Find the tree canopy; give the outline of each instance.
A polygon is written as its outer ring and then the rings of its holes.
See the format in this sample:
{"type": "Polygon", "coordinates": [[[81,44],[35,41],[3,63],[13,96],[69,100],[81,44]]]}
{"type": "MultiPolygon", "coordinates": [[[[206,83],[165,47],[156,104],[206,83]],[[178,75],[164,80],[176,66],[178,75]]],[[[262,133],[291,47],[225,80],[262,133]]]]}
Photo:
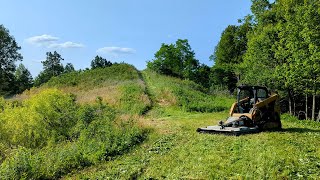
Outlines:
{"type": "Polygon", "coordinates": [[[160,48],[155,54],[153,60],[147,62],[147,68],[162,74],[180,78],[185,79],[196,81],[206,87],[210,86],[209,85],[209,76],[210,72],[209,68],[205,65],[201,65],[195,57],[195,53],[194,52],[189,44],[187,39],[179,39],[173,44],[167,44],[163,43],[160,48]]]}
{"type": "Polygon", "coordinates": [[[16,85],[16,92],[14,93],[22,93],[24,90],[29,89],[33,86],[33,79],[30,72],[23,64],[19,64],[19,65],[15,73],[16,82],[15,87],[16,85]]]}
{"type": "Polygon", "coordinates": [[[112,62],[109,61],[104,58],[101,57],[97,55],[91,62],[91,67],[92,69],[99,68],[109,67],[112,66],[112,62]]]}
{"type": "Polygon", "coordinates": [[[64,72],[64,68],[61,62],[61,61],[65,60],[61,57],[61,55],[55,51],[53,53],[51,52],[47,52],[46,55],[47,55],[46,60],[41,62],[43,65],[44,70],[40,72],[40,73],[35,79],[35,83],[34,81],[35,86],[39,86],[44,83],[50,80],[51,77],[57,76],[63,73],[64,72]]]}
{"type": "Polygon", "coordinates": [[[3,95],[9,95],[15,92],[13,92],[13,88],[15,81],[15,77],[14,75],[16,68],[15,62],[22,60],[22,56],[21,55],[18,51],[21,49],[18,45],[13,36],[9,34],[9,30],[7,29],[2,25],[0,25],[0,85],[1,83],[0,90],[0,96],[3,95]]]}

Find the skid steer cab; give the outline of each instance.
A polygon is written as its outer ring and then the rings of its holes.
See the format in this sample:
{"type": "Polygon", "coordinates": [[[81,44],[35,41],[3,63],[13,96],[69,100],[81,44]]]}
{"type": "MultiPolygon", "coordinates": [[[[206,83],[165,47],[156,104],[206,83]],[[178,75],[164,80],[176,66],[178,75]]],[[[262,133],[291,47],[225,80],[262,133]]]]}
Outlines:
{"type": "Polygon", "coordinates": [[[256,133],[265,130],[277,130],[281,129],[280,112],[279,95],[276,93],[270,95],[266,87],[258,86],[243,86],[245,85],[237,87],[237,100],[231,107],[229,114],[230,115],[225,122],[220,121],[218,126],[209,126],[197,129],[197,132],[204,133],[220,133],[233,135],[237,135],[251,133],[256,133]]]}

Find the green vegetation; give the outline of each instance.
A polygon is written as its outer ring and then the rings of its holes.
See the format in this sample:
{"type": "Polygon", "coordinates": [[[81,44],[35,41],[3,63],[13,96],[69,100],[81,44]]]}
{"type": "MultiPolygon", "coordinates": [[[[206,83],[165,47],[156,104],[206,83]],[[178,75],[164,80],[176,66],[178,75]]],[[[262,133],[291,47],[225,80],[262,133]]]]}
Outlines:
{"type": "Polygon", "coordinates": [[[22,55],[18,52],[21,48],[17,43],[12,35],[11,36],[8,29],[6,29],[1,23],[0,28],[0,85],[1,83],[0,90],[0,96],[8,96],[20,91],[18,88],[19,88],[16,83],[16,78],[15,74],[16,68],[15,62],[22,60],[22,55]]]}
{"type": "Polygon", "coordinates": [[[14,102],[9,102],[5,103],[0,119],[1,123],[1,137],[0,141],[1,147],[1,156],[2,162],[0,168],[0,175],[1,179],[17,179],[24,178],[28,179],[33,178],[38,179],[57,178],[75,169],[81,168],[92,165],[104,160],[108,160],[114,156],[122,154],[135,145],[141,143],[145,138],[145,131],[140,128],[131,120],[126,121],[119,119],[119,114],[113,109],[105,104],[104,105],[98,97],[96,105],[80,105],[76,104],[72,96],[65,94],[58,90],[54,89],[48,89],[18,104],[14,102]]]}
{"type": "Polygon", "coordinates": [[[39,88],[28,91],[15,100],[7,101],[0,99],[0,127],[1,131],[0,148],[1,156],[0,179],[54,179],[58,178],[69,179],[151,179],[177,179],[181,178],[192,179],[246,178],[253,179],[269,178],[273,179],[282,178],[319,178],[320,153],[318,146],[320,128],[316,122],[308,121],[300,121],[289,115],[282,115],[283,131],[275,132],[265,132],[237,137],[218,135],[198,134],[195,130],[199,127],[216,124],[228,116],[228,111],[234,98],[216,94],[209,95],[204,92],[208,91],[192,81],[161,75],[146,69],[141,74],[132,66],[125,64],[117,64],[110,67],[78,72],[72,72],[55,77],[39,88]],[[81,96],[84,92],[89,96],[95,96],[94,100],[84,101],[81,96]],[[112,98],[107,99],[103,97],[110,97],[108,93],[113,93],[112,98]]]}
{"type": "Polygon", "coordinates": [[[154,55],[155,59],[147,62],[147,67],[152,70],[158,73],[174,77],[187,79],[190,80],[195,81],[203,86],[208,88],[210,84],[209,81],[210,68],[206,65],[198,63],[200,61],[195,58],[195,54],[194,52],[189,44],[187,39],[181,40],[183,39],[179,39],[173,44],[162,44],[159,50],[154,55]]]}
{"type": "Polygon", "coordinates": [[[16,97],[16,99],[27,99],[30,95],[38,93],[41,89],[52,88],[57,88],[67,93],[71,93],[76,95],[76,101],[81,104],[90,103],[88,104],[95,103],[97,96],[101,97],[103,102],[123,113],[134,115],[140,115],[150,107],[150,100],[146,93],[146,88],[144,83],[140,78],[139,72],[133,66],[126,64],[115,64],[106,68],[96,68],[91,70],[79,71],[73,71],[69,73],[66,73],[56,77],[52,77],[48,82],[39,88],[24,92],[23,94],[16,97]]]}
{"type": "Polygon", "coordinates": [[[91,62],[91,67],[92,69],[99,68],[109,67],[113,65],[112,64],[111,62],[106,60],[106,59],[99,56],[96,56],[91,62]]]}
{"type": "MultiPolygon", "coordinates": [[[[279,91],[284,99],[288,101],[288,111],[292,114],[296,115],[299,111],[303,111],[306,119],[311,119],[316,120],[316,112],[320,111],[319,103],[320,71],[319,54],[320,22],[319,1],[315,0],[277,0],[271,4],[268,0],[252,0],[252,15],[247,16],[236,26],[232,25],[228,26],[222,34],[220,41],[217,46],[212,57],[215,62],[213,69],[213,82],[229,87],[233,87],[237,84],[246,84],[267,86],[271,89],[279,91]],[[312,96],[312,100],[310,99],[308,104],[308,96],[312,96]],[[224,79],[221,76],[226,75],[224,79]]],[[[317,119],[320,120],[320,112],[317,119]]]]}
{"type": "MultiPolygon", "coordinates": [[[[145,85],[139,77],[138,71],[132,66],[125,64],[118,64],[108,68],[98,68],[93,70],[81,72],[76,71],[52,78],[49,82],[40,88],[27,91],[15,100],[7,101],[1,98],[0,103],[1,110],[0,115],[1,126],[0,147],[1,160],[0,173],[1,179],[18,179],[22,178],[45,179],[58,178],[65,174],[78,169],[97,164],[102,161],[109,160],[128,151],[137,144],[141,143],[146,137],[147,131],[137,125],[135,117],[149,109],[150,101],[145,92],[145,85]],[[112,106],[96,93],[96,89],[105,88],[110,85],[115,88],[116,96],[109,100],[115,102],[112,106]],[[95,99],[86,102],[76,103],[84,97],[76,97],[84,91],[94,93],[95,99]]],[[[105,90],[102,94],[109,94],[105,90]]]]}
{"type": "Polygon", "coordinates": [[[178,107],[184,111],[211,112],[217,112],[230,109],[230,104],[234,101],[230,96],[229,98],[216,95],[209,95],[205,93],[206,89],[192,81],[179,79],[161,75],[151,71],[143,71],[143,75],[146,82],[148,84],[149,92],[154,99],[155,105],[166,107],[178,107]]]}
{"type": "Polygon", "coordinates": [[[317,179],[320,175],[318,170],[320,166],[320,153],[318,140],[320,136],[320,128],[317,122],[307,121],[300,121],[289,115],[282,115],[283,131],[268,132],[264,132],[257,134],[238,136],[240,137],[208,134],[199,134],[195,131],[197,127],[212,125],[216,125],[221,119],[225,119],[228,115],[226,112],[218,113],[199,113],[193,112],[189,113],[166,108],[162,114],[151,112],[161,110],[155,109],[148,113],[151,115],[158,114],[158,116],[149,116],[140,121],[146,126],[155,129],[149,135],[147,140],[140,146],[135,148],[127,154],[118,157],[111,161],[87,168],[83,170],[70,175],[64,179],[81,179],[128,179],[132,178],[143,179],[226,179],[300,179],[317,179]]]}
{"type": "Polygon", "coordinates": [[[215,63],[211,68],[199,62],[187,40],[178,39],[174,44],[162,44],[152,60],[148,62],[146,70],[139,72],[134,66],[123,63],[114,64],[99,56],[92,60],[90,69],[76,71],[70,62],[64,67],[60,61],[64,60],[58,52],[48,52],[46,60],[42,62],[44,69],[33,82],[30,73],[21,63],[17,69],[15,63],[23,58],[19,52],[20,48],[4,26],[0,26],[0,179],[130,179],[297,179],[316,179],[320,177],[320,151],[319,147],[320,129],[319,123],[312,121],[300,121],[291,115],[285,114],[281,115],[283,130],[245,135],[239,137],[203,134],[196,133],[196,128],[216,124],[228,116],[228,111],[235,98],[230,95],[237,84],[244,83],[267,86],[273,90],[278,89],[285,99],[289,100],[289,113],[302,109],[293,103],[300,97],[305,96],[305,102],[300,101],[300,105],[305,107],[305,118],[316,119],[316,111],[319,110],[318,120],[320,121],[320,110],[317,102],[320,84],[320,40],[320,5],[318,0],[276,0],[273,4],[266,0],[252,0],[252,14],[239,21],[240,25],[230,25],[224,30],[211,58],[215,63]],[[308,113],[309,106],[307,98],[312,95],[312,111],[308,113]],[[5,99],[1,96],[8,97],[23,92],[10,99],[5,99]],[[222,93],[220,88],[229,90],[229,93],[222,93]],[[33,83],[36,87],[30,89],[33,83]]]}

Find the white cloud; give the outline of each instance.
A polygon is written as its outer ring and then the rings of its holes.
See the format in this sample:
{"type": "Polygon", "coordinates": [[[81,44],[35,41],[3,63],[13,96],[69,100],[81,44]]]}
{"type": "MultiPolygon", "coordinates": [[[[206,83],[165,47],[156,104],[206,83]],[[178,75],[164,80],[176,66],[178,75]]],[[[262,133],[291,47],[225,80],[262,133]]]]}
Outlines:
{"type": "Polygon", "coordinates": [[[59,39],[60,38],[56,37],[50,35],[45,34],[38,36],[34,36],[26,39],[27,42],[31,44],[42,46],[45,46],[54,42],[58,41],[59,39]]]}
{"type": "Polygon", "coordinates": [[[77,43],[69,41],[62,43],[58,43],[59,38],[51,35],[44,34],[39,36],[34,36],[26,39],[26,43],[27,42],[34,45],[39,46],[43,46],[49,48],[81,48],[85,47],[83,44],[79,43],[77,43]]]}
{"type": "Polygon", "coordinates": [[[48,46],[48,48],[83,48],[84,46],[83,44],[79,43],[72,42],[70,41],[66,41],[68,42],[60,43],[53,43],[48,46]]]}
{"type": "Polygon", "coordinates": [[[102,47],[104,48],[100,48],[96,51],[97,53],[106,54],[118,56],[120,55],[133,54],[136,52],[135,50],[131,48],[115,47],[102,47]]]}

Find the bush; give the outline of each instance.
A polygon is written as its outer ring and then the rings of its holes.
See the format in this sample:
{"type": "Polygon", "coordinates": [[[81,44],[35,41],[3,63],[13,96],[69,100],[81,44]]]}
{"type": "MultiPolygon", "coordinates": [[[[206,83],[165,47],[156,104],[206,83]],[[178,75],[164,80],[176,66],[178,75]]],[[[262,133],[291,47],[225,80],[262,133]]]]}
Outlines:
{"type": "Polygon", "coordinates": [[[1,114],[0,119],[1,123],[0,127],[2,136],[1,137],[1,141],[6,143],[9,146],[22,146],[30,148],[39,148],[47,145],[49,140],[55,142],[62,140],[67,139],[70,128],[74,126],[77,121],[75,114],[77,107],[72,97],[61,92],[55,89],[48,89],[36,95],[30,99],[22,102],[20,106],[15,106],[7,107],[1,114]]]}
{"type": "Polygon", "coordinates": [[[77,105],[74,100],[74,97],[63,93],[55,89],[48,89],[23,102],[18,106],[7,106],[4,111],[0,114],[1,126],[0,124],[1,131],[0,148],[2,164],[0,166],[0,179],[56,179],[73,170],[88,166],[124,153],[132,147],[145,139],[146,132],[142,129],[138,127],[131,121],[124,122],[119,120],[117,111],[102,102],[102,98],[97,98],[97,103],[93,105],[77,105]]]}

